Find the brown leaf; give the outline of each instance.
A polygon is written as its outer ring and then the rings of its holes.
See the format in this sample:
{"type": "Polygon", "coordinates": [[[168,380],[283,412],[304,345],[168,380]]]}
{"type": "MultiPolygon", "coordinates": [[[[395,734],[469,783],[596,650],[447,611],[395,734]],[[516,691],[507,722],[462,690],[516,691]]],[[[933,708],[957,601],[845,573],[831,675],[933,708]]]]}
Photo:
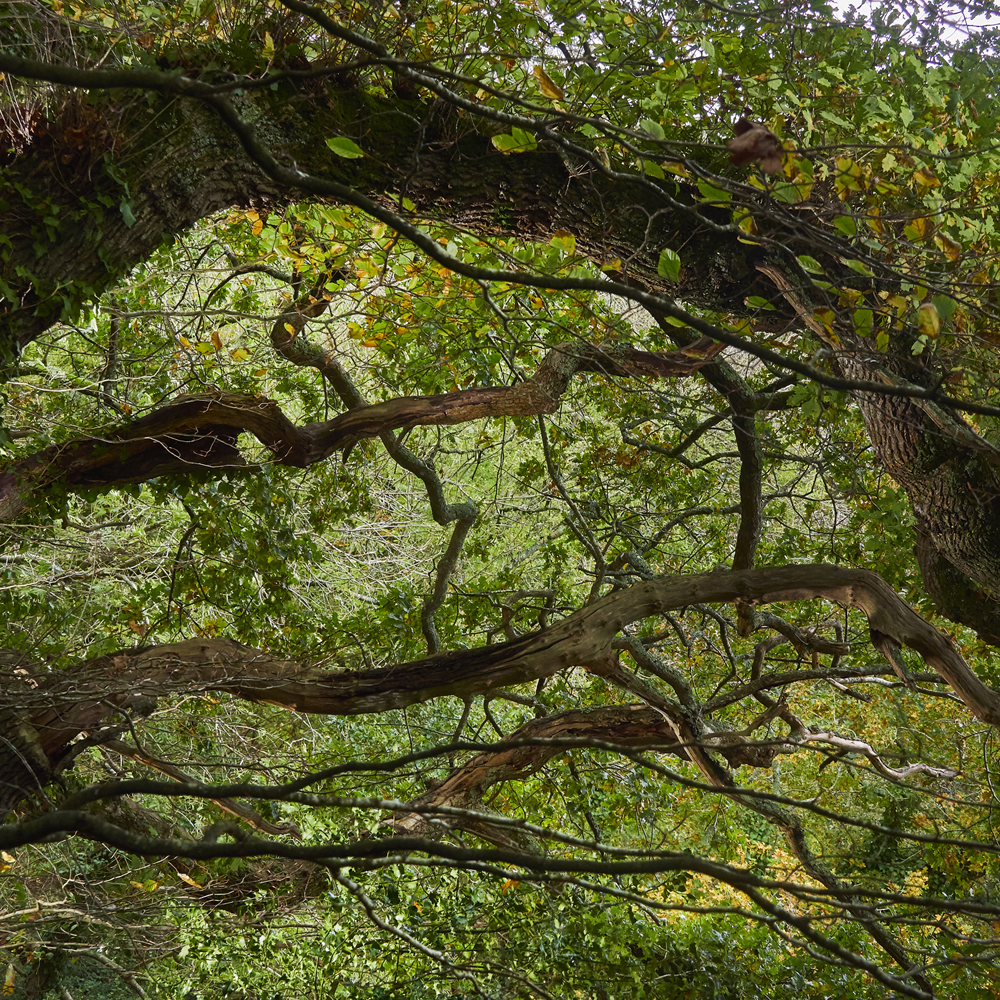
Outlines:
{"type": "Polygon", "coordinates": [[[780,142],[775,134],[762,125],[750,123],[746,118],[742,118],[733,126],[736,137],[728,142],[727,147],[730,152],[730,163],[739,166],[756,161],[763,172],[772,176],[781,170],[783,162],[783,152],[780,142]]]}

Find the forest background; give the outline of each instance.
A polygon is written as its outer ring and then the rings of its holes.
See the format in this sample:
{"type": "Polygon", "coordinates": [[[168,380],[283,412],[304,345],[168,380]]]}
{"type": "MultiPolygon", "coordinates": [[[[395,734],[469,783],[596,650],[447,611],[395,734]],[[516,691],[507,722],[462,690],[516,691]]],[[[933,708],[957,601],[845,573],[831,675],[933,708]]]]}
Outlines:
{"type": "Polygon", "coordinates": [[[862,12],[816,3],[495,2],[110,2],[9,0],[0,7],[0,449],[0,716],[0,943],[6,995],[30,997],[354,998],[996,997],[1000,948],[996,771],[1000,697],[1000,476],[997,11],[985,3],[872,4],[862,12]]]}

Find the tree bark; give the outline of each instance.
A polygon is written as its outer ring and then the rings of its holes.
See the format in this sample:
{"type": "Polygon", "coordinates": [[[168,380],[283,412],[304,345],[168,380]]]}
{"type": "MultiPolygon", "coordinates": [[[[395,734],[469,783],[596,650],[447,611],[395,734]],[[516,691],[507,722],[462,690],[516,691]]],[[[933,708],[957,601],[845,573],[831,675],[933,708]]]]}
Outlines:
{"type": "MultiPolygon", "coordinates": [[[[766,285],[746,264],[750,250],[733,235],[697,223],[700,212],[717,217],[716,209],[698,209],[690,192],[669,181],[664,192],[648,182],[619,183],[586,163],[572,164],[549,146],[527,154],[502,155],[490,141],[503,128],[441,111],[435,103],[376,96],[330,85],[299,90],[285,83],[275,92],[253,89],[233,103],[275,156],[306,174],[340,183],[395,208],[405,196],[414,202],[418,216],[444,218],[454,225],[489,234],[546,240],[558,229],[576,234],[578,251],[598,262],[627,261],[617,276],[648,289],[682,294],[686,300],[742,305],[742,298],[766,285]],[[683,242],[685,266],[680,285],[672,287],[656,272],[660,250],[683,242]],[[345,160],[328,151],[326,138],[348,136],[366,152],[362,159],[345,160]],[[747,279],[734,283],[724,277],[734,269],[747,279]],[[675,207],[675,192],[688,208],[675,207]]],[[[116,100],[87,111],[82,125],[88,142],[80,144],[78,103],[68,102],[59,121],[36,121],[34,135],[4,170],[0,184],[0,230],[10,235],[10,247],[0,249],[0,278],[5,297],[0,318],[0,346],[18,350],[83,303],[90,302],[161,245],[202,219],[231,206],[276,205],[302,200],[304,192],[274,181],[250,158],[224,120],[198,100],[177,100],[175,93],[147,100],[118,93],[116,100]]],[[[175,73],[82,75],[97,89],[117,79],[141,92],[143,85],[183,92],[175,73]]],[[[43,79],[60,76],[43,64],[0,53],[0,71],[43,79]]]]}
{"type": "MultiPolygon", "coordinates": [[[[113,95],[104,103],[65,102],[59,120],[37,120],[0,179],[0,231],[9,235],[0,252],[0,361],[104,291],[163,242],[209,214],[233,205],[274,204],[303,198],[314,180],[331,182],[387,208],[411,198],[419,216],[435,216],[481,233],[545,239],[558,229],[574,233],[578,251],[603,265],[618,261],[618,281],[724,312],[746,312],[746,297],[759,294],[815,331],[809,304],[800,309],[781,270],[794,271],[792,259],[765,264],[763,248],[741,242],[727,212],[697,204],[696,192],[679,180],[657,182],[599,167],[593,159],[569,154],[553,132],[532,152],[503,156],[489,141],[502,125],[428,101],[372,94],[313,81],[299,89],[285,79],[275,91],[252,88],[224,108],[209,85],[169,71],[83,71],[38,62],[0,53],[0,71],[113,95]],[[682,251],[683,268],[674,286],[658,275],[657,261],[664,247],[682,251]],[[350,136],[366,156],[348,161],[327,151],[326,138],[350,136]],[[248,121],[255,126],[236,139],[248,121]],[[151,102],[135,95],[153,92],[151,102]]],[[[947,615],[975,628],[986,642],[1000,637],[1000,480],[967,426],[951,414],[934,416],[928,407],[861,393],[858,397],[879,459],[910,496],[927,553],[920,561],[929,592],[947,615]],[[936,441],[943,428],[950,445],[936,441]]],[[[790,220],[782,233],[780,211],[766,219],[782,245],[840,267],[829,248],[841,242],[847,258],[852,247],[818,228],[814,247],[802,219],[790,220]]],[[[841,364],[850,377],[894,379],[894,368],[866,346],[841,364]]],[[[225,464],[232,455],[232,441],[220,432],[205,464],[225,464]]],[[[900,367],[924,385],[936,385],[942,373],[907,363],[900,367]]]]}
{"type": "Polygon", "coordinates": [[[585,343],[564,343],[553,348],[540,363],[534,376],[510,387],[480,387],[432,396],[402,397],[352,409],[328,421],[294,425],[275,402],[261,397],[218,391],[210,394],[181,396],[150,414],[104,433],[55,445],[17,462],[0,474],[0,521],[12,520],[29,504],[31,495],[55,484],[72,490],[144,482],[169,473],[180,474],[211,468],[238,468],[247,465],[236,446],[239,432],[251,433],[270,450],[276,463],[304,469],[341,451],[345,456],[359,440],[373,438],[393,430],[421,425],[447,426],[492,417],[552,414],[573,376],[580,372],[644,378],[681,377],[694,374],[720,352],[722,345],[703,338],[682,350],[665,353],[644,352],[623,344],[601,347],[585,343]]]}
{"type": "Polygon", "coordinates": [[[58,774],[80,747],[74,742],[82,731],[97,739],[105,718],[114,711],[149,711],[156,698],[172,691],[214,691],[303,712],[345,716],[378,713],[447,696],[466,698],[545,677],[574,665],[610,677],[619,667],[613,640],[626,625],[667,611],[702,603],[741,602],[752,605],[823,598],[864,611],[872,630],[916,651],[951,687],[977,719],[1000,727],[1000,696],[979,679],[946,637],[922,619],[874,572],[818,564],[653,579],[610,594],[552,626],[510,642],[468,650],[456,650],[381,669],[330,673],[303,663],[275,659],[265,652],[225,639],[196,639],[181,643],[123,651],[86,662],[75,670],[29,678],[8,701],[9,729],[16,737],[0,747],[0,810],[7,811],[58,774]]]}

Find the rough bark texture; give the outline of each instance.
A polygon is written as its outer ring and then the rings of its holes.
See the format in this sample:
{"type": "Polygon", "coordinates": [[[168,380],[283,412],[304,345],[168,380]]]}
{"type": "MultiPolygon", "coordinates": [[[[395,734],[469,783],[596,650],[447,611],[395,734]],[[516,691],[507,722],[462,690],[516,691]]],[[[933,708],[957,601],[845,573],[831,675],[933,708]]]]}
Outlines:
{"type": "Polygon", "coordinates": [[[21,685],[17,711],[9,708],[8,732],[15,734],[0,751],[0,807],[4,812],[48,781],[70,762],[81,745],[73,742],[81,733],[96,734],[111,712],[148,712],[158,696],[174,691],[210,690],[303,712],[342,715],[378,713],[446,696],[469,697],[545,677],[574,665],[613,678],[620,670],[613,640],[627,624],[671,610],[697,604],[741,601],[753,605],[822,597],[864,611],[872,630],[916,651],[954,690],[977,719],[1000,727],[1000,696],[980,681],[948,639],[908,607],[876,573],[824,565],[806,565],[648,580],[609,595],[543,630],[503,644],[443,653],[383,669],[333,673],[294,662],[275,660],[266,653],[225,639],[209,639],[124,651],[81,664],[79,668],[55,675],[28,676],[21,685]]]}
{"type": "MultiPolygon", "coordinates": [[[[907,493],[917,524],[916,548],[921,571],[929,593],[944,614],[975,629],[983,640],[995,644],[1000,640],[1000,469],[981,452],[961,445],[955,438],[960,431],[974,434],[956,413],[928,414],[926,409],[905,398],[872,395],[860,399],[862,414],[881,465],[907,493]]],[[[921,373],[928,382],[935,373],[921,373]]]]}
{"type": "MultiPolygon", "coordinates": [[[[854,393],[880,466],[907,492],[916,522],[916,553],[927,591],[943,614],[976,630],[982,640],[995,644],[1000,638],[1000,453],[972,430],[959,413],[928,399],[861,392],[854,393]]],[[[840,323],[837,337],[832,339],[812,315],[811,308],[781,269],[764,263],[757,269],[768,276],[802,321],[834,352],[833,367],[849,380],[883,381],[886,385],[939,386],[947,374],[932,356],[912,356],[912,333],[898,336],[893,353],[882,354],[868,338],[857,336],[852,327],[840,323]]]]}
{"type": "MultiPolygon", "coordinates": [[[[504,156],[489,141],[498,125],[431,101],[368,94],[327,84],[251,91],[234,100],[235,112],[252,125],[260,147],[286,167],[283,179],[233,137],[231,125],[205,104],[205,85],[187,77],[151,72],[128,76],[130,90],[99,93],[118,79],[111,73],[82,80],[0,53],[0,70],[94,90],[90,104],[68,100],[59,114],[37,121],[0,180],[0,219],[11,243],[0,255],[0,348],[13,351],[110,285],[161,243],[210,213],[229,206],[291,201],[303,196],[305,175],[336,182],[389,207],[409,197],[419,211],[486,234],[512,234],[534,240],[564,229],[576,235],[577,249],[597,261],[625,260],[619,280],[723,311],[745,311],[746,296],[759,295],[778,303],[782,316],[798,316],[813,330],[809,303],[798,309],[777,260],[763,266],[763,248],[740,242],[726,214],[697,205],[682,183],[617,178],[543,140],[535,152],[504,156]],[[672,287],[657,274],[658,252],[666,246],[684,250],[679,285],[672,287]],[[352,137],[366,153],[362,159],[346,160],[330,154],[324,139],[337,134],[352,137]],[[149,103],[133,96],[144,89],[157,92],[149,103]]],[[[1000,483],[991,464],[951,426],[941,444],[942,422],[929,418],[928,408],[867,395],[859,399],[880,461],[909,494],[928,552],[921,562],[929,591],[946,614],[977,629],[988,642],[1000,635],[1000,483]]],[[[767,223],[784,246],[833,262],[838,238],[818,229],[814,247],[801,220],[773,207],[767,223]]],[[[841,367],[852,377],[878,377],[884,358],[860,349],[841,367]]],[[[234,457],[231,437],[221,430],[202,459],[205,465],[226,464],[234,457]]],[[[940,372],[915,372],[921,385],[935,385],[940,372]]]]}
{"type": "Polygon", "coordinates": [[[510,387],[481,387],[432,396],[403,397],[353,409],[328,421],[294,425],[273,401],[260,397],[219,391],[201,395],[184,395],[146,416],[101,434],[54,445],[18,462],[0,474],[0,521],[13,519],[28,503],[32,493],[56,483],[68,489],[102,487],[142,482],[170,473],[189,473],[208,468],[236,468],[246,464],[236,445],[239,432],[251,433],[270,450],[277,463],[304,468],[351,449],[359,440],[377,437],[389,431],[421,425],[451,425],[491,417],[544,415],[553,412],[573,375],[587,370],[625,377],[679,377],[693,374],[720,352],[723,346],[703,338],[686,349],[668,353],[643,352],[625,345],[603,347],[569,342],[556,347],[543,359],[533,377],[510,387]]]}
{"type": "MultiPolygon", "coordinates": [[[[667,283],[656,273],[660,249],[684,239],[685,263],[681,291],[689,298],[737,303],[765,285],[745,262],[750,249],[730,236],[699,226],[690,194],[682,194],[693,209],[679,212],[649,184],[618,184],[586,164],[571,165],[550,148],[526,155],[503,155],[492,146],[489,132],[501,131],[417,101],[381,99],[334,87],[304,93],[284,87],[278,94],[256,90],[237,100],[235,106],[277,158],[317,177],[346,184],[369,197],[396,206],[405,195],[419,211],[480,232],[546,239],[559,229],[576,233],[578,250],[597,261],[628,260],[626,279],[648,289],[667,290],[667,283]],[[367,156],[351,161],[332,155],[324,140],[337,134],[355,139],[367,156]]],[[[11,239],[10,252],[0,259],[0,277],[12,291],[0,314],[0,344],[24,346],[80,302],[92,300],[131,267],[145,260],[164,240],[180,234],[197,221],[228,207],[285,203],[302,199],[303,192],[274,183],[249,157],[222,119],[198,101],[168,98],[103,105],[86,116],[84,142],[73,130],[79,114],[71,106],[64,121],[39,122],[32,143],[5,167],[0,187],[0,216],[11,239]],[[115,166],[109,171],[103,152],[115,166]]],[[[0,57],[0,68],[17,71],[19,62],[0,57]]]]}

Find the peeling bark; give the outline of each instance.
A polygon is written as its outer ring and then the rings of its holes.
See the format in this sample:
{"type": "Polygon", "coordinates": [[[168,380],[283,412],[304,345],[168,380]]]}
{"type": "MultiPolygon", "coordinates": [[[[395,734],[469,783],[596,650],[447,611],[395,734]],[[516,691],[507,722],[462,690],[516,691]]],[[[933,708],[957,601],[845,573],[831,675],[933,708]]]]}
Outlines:
{"type": "Polygon", "coordinates": [[[38,679],[37,687],[21,692],[18,717],[35,751],[31,757],[8,746],[0,751],[0,807],[7,810],[53,777],[68,762],[73,740],[82,732],[95,732],[110,713],[148,704],[169,691],[213,691],[302,712],[348,716],[378,713],[447,696],[466,698],[545,677],[574,665],[611,678],[619,668],[614,639],[627,624],[671,610],[703,603],[742,602],[753,605],[824,598],[865,612],[872,629],[917,652],[951,687],[977,719],[1000,727],[1000,696],[977,677],[945,635],[923,620],[875,573],[819,564],[646,580],[606,596],[548,628],[502,644],[447,652],[381,669],[330,673],[303,663],[274,659],[265,652],[225,639],[208,639],[123,651],[82,664],[78,669],[38,679]]]}
{"type": "MultiPolygon", "coordinates": [[[[510,735],[509,741],[575,738],[612,743],[630,748],[671,750],[686,759],[686,753],[678,748],[674,732],[661,713],[645,706],[632,705],[573,710],[529,722],[510,735]]],[[[440,785],[414,800],[411,805],[423,807],[445,806],[484,812],[483,795],[490,787],[512,780],[524,780],[538,771],[555,756],[566,752],[566,747],[528,745],[505,750],[480,754],[458,768],[440,785]]],[[[450,828],[459,828],[500,846],[515,846],[510,829],[475,820],[444,818],[442,822],[431,823],[424,812],[400,813],[388,823],[397,834],[439,838],[450,828]]]]}
{"type": "Polygon", "coordinates": [[[270,450],[276,463],[304,469],[339,452],[347,453],[361,439],[379,437],[388,431],[422,425],[451,425],[490,417],[534,415],[553,412],[573,375],[586,371],[626,377],[679,377],[693,374],[723,348],[705,337],[686,349],[668,353],[652,353],[621,345],[605,347],[567,342],[550,350],[533,377],[510,387],[473,388],[434,396],[402,397],[350,410],[328,421],[294,425],[275,402],[262,397],[222,392],[182,396],[136,421],[100,434],[55,445],[18,462],[0,474],[0,521],[13,519],[29,502],[31,494],[57,483],[69,489],[101,487],[143,482],[170,473],[187,473],[207,468],[237,468],[247,465],[237,449],[237,434],[248,431],[270,450]]]}

